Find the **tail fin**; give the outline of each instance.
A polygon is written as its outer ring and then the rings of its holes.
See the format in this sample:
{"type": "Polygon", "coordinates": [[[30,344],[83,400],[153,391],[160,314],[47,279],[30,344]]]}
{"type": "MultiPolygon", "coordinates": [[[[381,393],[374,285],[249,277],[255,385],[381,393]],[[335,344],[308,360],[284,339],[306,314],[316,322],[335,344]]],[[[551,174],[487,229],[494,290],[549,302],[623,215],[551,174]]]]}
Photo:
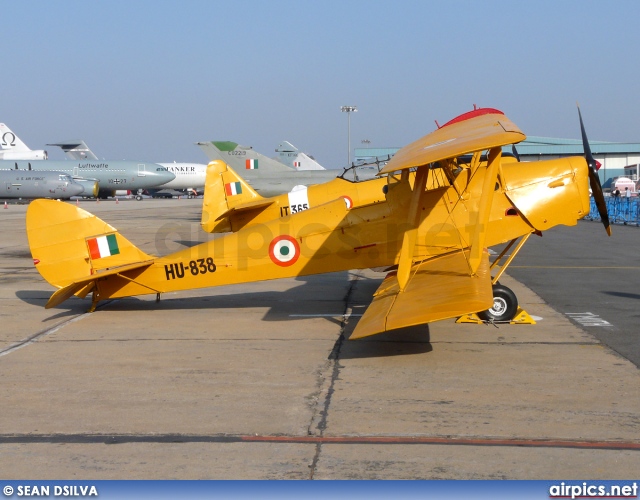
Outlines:
{"type": "Polygon", "coordinates": [[[48,157],[48,153],[44,150],[32,150],[27,147],[6,124],[0,122],[0,160],[46,160],[48,157]]]}
{"type": "Polygon", "coordinates": [[[288,141],[282,141],[275,151],[279,154],[279,160],[284,164],[297,170],[326,170],[314,158],[300,151],[288,141]]]}
{"type": "Polygon", "coordinates": [[[64,152],[69,159],[76,160],[98,160],[98,158],[89,148],[84,141],[80,140],[74,141],[65,141],[46,145],[51,146],[59,146],[64,152]]]}
{"type": "Polygon", "coordinates": [[[196,143],[204,152],[211,161],[218,160],[222,160],[230,166],[240,172],[251,171],[256,170],[257,175],[264,171],[271,172],[290,172],[294,169],[276,160],[270,158],[255,151],[249,146],[242,146],[230,141],[212,141],[208,142],[200,142],[196,143]]]}
{"type": "Polygon", "coordinates": [[[36,268],[45,280],[59,289],[51,298],[47,304],[47,308],[53,307],[72,295],[85,296],[93,289],[97,280],[106,276],[141,267],[145,267],[153,263],[154,258],[138,249],[114,228],[97,217],[78,207],[67,203],[52,200],[38,199],[29,204],[26,219],[26,226],[29,245],[36,268]]]}
{"type": "Polygon", "coordinates": [[[263,198],[244,181],[231,167],[221,160],[217,160],[209,163],[206,174],[201,225],[206,232],[222,232],[231,231],[228,221],[223,218],[232,211],[244,207],[254,207],[272,203],[263,198]]]}
{"type": "Polygon", "coordinates": [[[0,146],[2,149],[11,150],[15,152],[27,152],[31,151],[16,135],[6,124],[0,122],[0,146]]]}

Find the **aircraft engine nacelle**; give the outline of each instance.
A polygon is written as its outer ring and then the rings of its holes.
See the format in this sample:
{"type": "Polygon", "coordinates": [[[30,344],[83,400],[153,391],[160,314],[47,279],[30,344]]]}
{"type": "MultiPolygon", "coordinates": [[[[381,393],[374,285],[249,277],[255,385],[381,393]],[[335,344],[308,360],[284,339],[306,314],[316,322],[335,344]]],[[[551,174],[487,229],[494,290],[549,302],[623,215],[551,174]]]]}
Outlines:
{"type": "Polygon", "coordinates": [[[96,180],[78,179],[74,179],[75,182],[81,185],[84,189],[82,196],[89,197],[97,197],[99,190],[99,184],[96,180]]]}
{"type": "Polygon", "coordinates": [[[48,159],[48,154],[46,150],[17,151],[9,151],[0,151],[0,160],[44,160],[48,159]]]}
{"type": "Polygon", "coordinates": [[[517,209],[535,229],[543,231],[560,224],[570,226],[575,225],[577,221],[590,213],[588,165],[583,157],[571,157],[538,162],[508,163],[502,165],[505,193],[517,209]]]}

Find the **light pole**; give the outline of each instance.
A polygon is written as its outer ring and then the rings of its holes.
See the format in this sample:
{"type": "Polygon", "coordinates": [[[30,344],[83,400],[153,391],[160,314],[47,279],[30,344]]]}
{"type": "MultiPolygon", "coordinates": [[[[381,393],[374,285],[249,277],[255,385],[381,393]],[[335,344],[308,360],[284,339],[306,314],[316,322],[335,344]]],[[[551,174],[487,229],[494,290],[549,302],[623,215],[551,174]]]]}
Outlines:
{"type": "Polygon", "coordinates": [[[341,106],[341,110],[342,112],[346,112],[348,116],[348,159],[347,168],[351,166],[350,151],[350,116],[351,112],[357,112],[357,107],[355,106],[341,106]]]}

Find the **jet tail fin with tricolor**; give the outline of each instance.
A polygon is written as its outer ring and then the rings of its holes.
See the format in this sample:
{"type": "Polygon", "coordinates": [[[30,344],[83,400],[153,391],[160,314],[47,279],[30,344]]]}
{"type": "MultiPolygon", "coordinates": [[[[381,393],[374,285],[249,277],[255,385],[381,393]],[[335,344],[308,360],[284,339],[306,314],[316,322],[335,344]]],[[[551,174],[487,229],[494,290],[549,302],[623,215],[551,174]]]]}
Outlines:
{"type": "Polygon", "coordinates": [[[275,151],[279,154],[279,160],[284,164],[297,170],[326,170],[314,158],[300,151],[288,141],[282,141],[276,149],[275,151]]]}
{"type": "Polygon", "coordinates": [[[255,151],[249,146],[243,146],[231,141],[211,141],[196,143],[208,157],[210,161],[219,160],[223,161],[238,172],[248,170],[258,170],[258,172],[290,172],[296,170],[284,164],[279,161],[272,159],[255,151]]]}

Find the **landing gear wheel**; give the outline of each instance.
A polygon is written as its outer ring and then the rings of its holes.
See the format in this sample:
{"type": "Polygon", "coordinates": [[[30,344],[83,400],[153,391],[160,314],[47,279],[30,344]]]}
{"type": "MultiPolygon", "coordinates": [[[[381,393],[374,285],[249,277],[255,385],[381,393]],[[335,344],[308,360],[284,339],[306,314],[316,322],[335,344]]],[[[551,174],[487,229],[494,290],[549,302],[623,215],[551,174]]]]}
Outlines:
{"type": "Polygon", "coordinates": [[[138,195],[134,198],[138,201],[142,201],[143,197],[140,195],[138,195]]]}
{"type": "Polygon", "coordinates": [[[494,299],[493,307],[487,310],[478,313],[478,317],[483,321],[498,322],[505,322],[510,321],[515,317],[518,307],[518,301],[516,296],[512,290],[505,286],[498,284],[492,286],[494,299]]]}

